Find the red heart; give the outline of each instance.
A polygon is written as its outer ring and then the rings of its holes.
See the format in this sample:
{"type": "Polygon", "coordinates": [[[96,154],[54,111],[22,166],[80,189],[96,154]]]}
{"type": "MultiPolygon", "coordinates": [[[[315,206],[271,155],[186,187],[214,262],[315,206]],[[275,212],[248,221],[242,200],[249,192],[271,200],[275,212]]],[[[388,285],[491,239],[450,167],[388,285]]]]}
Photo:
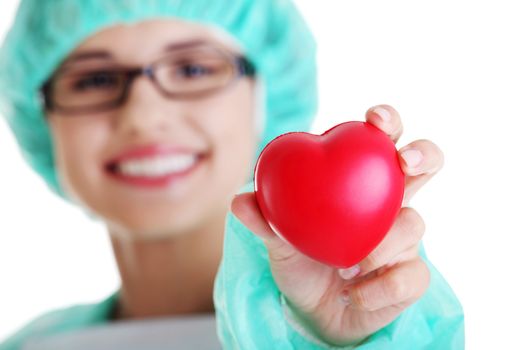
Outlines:
{"type": "Polygon", "coordinates": [[[302,253],[320,262],[339,268],[350,267],[362,260],[379,244],[391,227],[400,209],[404,193],[404,174],[400,166],[395,145],[384,132],[369,123],[352,121],[337,125],[321,135],[298,132],[287,133],[276,138],[267,145],[259,156],[255,169],[255,195],[262,214],[275,232],[302,253]]]}

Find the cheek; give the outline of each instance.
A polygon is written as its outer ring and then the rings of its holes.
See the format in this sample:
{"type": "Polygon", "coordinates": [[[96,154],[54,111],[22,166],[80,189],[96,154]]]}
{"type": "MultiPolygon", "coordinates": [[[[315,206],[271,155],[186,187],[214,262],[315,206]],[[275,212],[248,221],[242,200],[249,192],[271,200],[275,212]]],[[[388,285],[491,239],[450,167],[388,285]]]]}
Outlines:
{"type": "Polygon", "coordinates": [[[205,129],[213,149],[213,165],[217,173],[219,172],[239,185],[243,184],[247,176],[251,171],[250,167],[254,157],[257,144],[257,137],[255,129],[255,116],[253,90],[244,85],[232,93],[221,96],[209,101],[206,112],[199,115],[206,117],[198,119],[203,123],[201,128],[205,129]]]}
{"type": "Polygon", "coordinates": [[[214,122],[213,137],[217,147],[217,151],[224,152],[231,161],[239,160],[253,157],[253,151],[256,145],[255,120],[254,106],[252,96],[244,94],[240,97],[223,101],[222,112],[214,122]]]}
{"type": "Polygon", "coordinates": [[[58,118],[50,123],[51,130],[53,137],[56,166],[62,184],[67,192],[76,196],[81,196],[90,189],[101,175],[102,165],[101,156],[104,148],[107,131],[105,127],[87,120],[79,118],[75,120],[63,118],[58,118]]]}

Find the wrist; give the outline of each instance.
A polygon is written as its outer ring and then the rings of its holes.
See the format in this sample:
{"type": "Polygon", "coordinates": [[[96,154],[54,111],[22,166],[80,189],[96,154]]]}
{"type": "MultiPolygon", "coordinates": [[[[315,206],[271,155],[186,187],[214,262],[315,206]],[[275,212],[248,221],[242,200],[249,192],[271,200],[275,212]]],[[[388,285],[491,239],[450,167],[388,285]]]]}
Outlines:
{"type": "Polygon", "coordinates": [[[307,320],[297,312],[282,293],[279,293],[281,306],[283,310],[284,316],[290,326],[298,333],[306,339],[313,343],[326,349],[353,350],[357,348],[364,340],[355,341],[344,346],[336,346],[324,340],[307,320]]]}

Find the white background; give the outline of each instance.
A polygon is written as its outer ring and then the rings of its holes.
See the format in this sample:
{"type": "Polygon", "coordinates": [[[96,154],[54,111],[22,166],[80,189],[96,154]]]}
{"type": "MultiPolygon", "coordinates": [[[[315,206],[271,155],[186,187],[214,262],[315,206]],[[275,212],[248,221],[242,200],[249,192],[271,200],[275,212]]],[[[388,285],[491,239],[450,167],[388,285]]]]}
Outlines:
{"type": "MultiPolygon", "coordinates": [[[[525,89],[524,19],[519,1],[368,1],[304,0],[297,2],[313,29],[319,45],[320,111],[313,131],[320,132],[337,123],[348,120],[362,120],[367,107],[382,103],[392,104],[401,114],[406,129],[398,147],[420,138],[431,139],[445,152],[445,167],[411,202],[425,219],[427,227],[425,242],[429,257],[448,280],[465,307],[468,349],[501,349],[522,347],[525,307],[524,266],[525,166],[523,132],[525,89]]],[[[55,198],[22,160],[12,136],[2,120],[0,127],[0,339],[44,311],[81,302],[96,302],[118,287],[118,276],[103,226],[91,222],[78,210],[55,198]]],[[[17,1],[2,0],[0,7],[0,37],[4,36],[13,16],[17,1]]]]}

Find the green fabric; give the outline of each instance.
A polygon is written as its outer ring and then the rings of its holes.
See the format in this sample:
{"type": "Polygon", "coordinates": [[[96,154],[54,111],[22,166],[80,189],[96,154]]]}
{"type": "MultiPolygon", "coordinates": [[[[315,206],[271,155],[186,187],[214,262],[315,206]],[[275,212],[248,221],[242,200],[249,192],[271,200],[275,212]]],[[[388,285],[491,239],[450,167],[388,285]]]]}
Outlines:
{"type": "Polygon", "coordinates": [[[52,142],[39,100],[38,89],[50,76],[63,59],[83,40],[104,28],[120,23],[130,23],[155,18],[176,18],[208,25],[227,31],[244,49],[246,55],[256,67],[258,79],[262,81],[265,95],[263,119],[265,123],[255,160],[265,144],[280,134],[290,131],[308,131],[317,110],[317,88],[316,43],[307,25],[291,1],[287,0],[64,0],[22,0],[15,21],[0,50],[0,113],[5,117],[15,136],[24,157],[30,165],[47,183],[55,192],[67,198],[58,181],[52,150],[52,142]]]}
{"type": "MultiPolygon", "coordinates": [[[[285,316],[282,303],[283,299],[272,277],[266,248],[262,240],[251,232],[229,212],[227,218],[222,261],[215,281],[214,300],[219,338],[225,349],[273,349],[277,350],[292,349],[308,350],[330,348],[328,344],[324,343],[310,335],[285,316]]],[[[394,322],[375,333],[359,346],[331,347],[335,349],[349,349],[372,350],[387,349],[406,350],[455,350],[464,349],[464,321],[462,307],[450,287],[441,275],[429,261],[421,244],[420,253],[427,263],[431,273],[431,280],[429,288],[422,298],[405,310],[394,322]]],[[[253,182],[243,188],[240,192],[253,191],[253,182]]]]}
{"type": "Polygon", "coordinates": [[[88,327],[102,324],[109,321],[116,305],[118,293],[116,293],[99,303],[84,305],[79,305],[46,313],[34,320],[0,344],[0,350],[16,350],[21,349],[24,343],[30,340],[65,332],[84,329],[88,327]]]}

